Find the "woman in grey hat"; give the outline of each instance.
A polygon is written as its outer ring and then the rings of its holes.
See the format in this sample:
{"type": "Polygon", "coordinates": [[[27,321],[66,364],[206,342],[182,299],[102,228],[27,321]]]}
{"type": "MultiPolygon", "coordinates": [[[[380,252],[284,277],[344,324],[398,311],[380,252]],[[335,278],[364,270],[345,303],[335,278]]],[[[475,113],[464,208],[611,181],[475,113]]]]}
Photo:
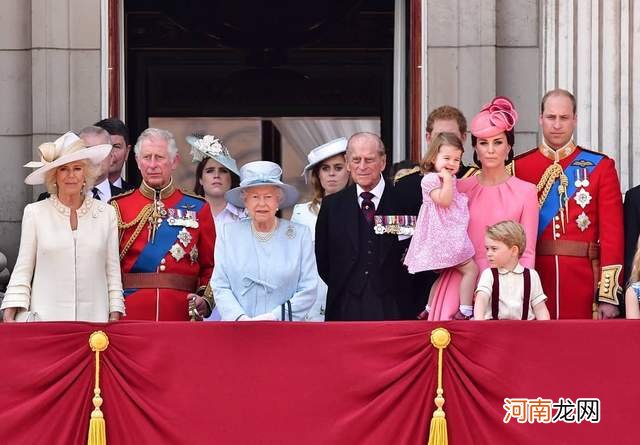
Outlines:
{"type": "Polygon", "coordinates": [[[215,251],[215,266],[211,283],[220,319],[230,321],[268,320],[275,321],[303,321],[316,299],[318,277],[310,231],[307,227],[275,217],[278,209],[294,205],[299,195],[294,187],[281,182],[282,169],[276,164],[268,161],[256,161],[245,164],[240,170],[241,185],[226,193],[227,200],[234,205],[245,208],[250,218],[233,223],[226,224],[221,228],[215,251]]]}
{"type": "Polygon", "coordinates": [[[227,201],[225,195],[227,191],[239,185],[239,173],[236,162],[230,155],[228,149],[220,139],[212,135],[206,135],[201,138],[190,136],[185,139],[191,146],[192,161],[198,163],[196,170],[196,179],[193,192],[203,197],[208,202],[215,221],[216,229],[219,232],[224,224],[242,219],[246,217],[244,209],[238,207],[227,201]]]}
{"type": "MultiPolygon", "coordinates": [[[[312,200],[294,206],[292,214],[291,221],[306,225],[311,231],[312,237],[315,241],[315,226],[322,201],[325,197],[341,190],[348,185],[350,176],[346,166],[345,154],[347,146],[347,139],[343,137],[331,141],[315,148],[308,155],[308,164],[303,171],[304,178],[311,183],[313,193],[312,200]]],[[[318,277],[318,295],[315,303],[307,316],[309,321],[324,321],[324,315],[327,291],[327,285],[318,277]]]]}
{"type": "Polygon", "coordinates": [[[92,197],[90,191],[98,174],[98,164],[108,156],[112,148],[108,143],[87,148],[82,140],[70,131],[54,141],[40,145],[41,161],[27,163],[26,167],[38,168],[24,180],[29,185],[46,184],[50,194],[49,198],[27,205],[24,210],[19,253],[2,305],[4,321],[87,321],[104,322],[118,319],[125,312],[118,249],[118,234],[116,213],[113,207],[92,197]]]}

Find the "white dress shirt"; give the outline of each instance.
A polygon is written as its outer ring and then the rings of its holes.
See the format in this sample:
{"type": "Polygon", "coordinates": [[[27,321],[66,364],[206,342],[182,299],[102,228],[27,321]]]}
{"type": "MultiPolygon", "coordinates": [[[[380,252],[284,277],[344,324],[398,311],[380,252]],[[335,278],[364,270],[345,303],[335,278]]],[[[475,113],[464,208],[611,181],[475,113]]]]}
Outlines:
{"type": "Polygon", "coordinates": [[[107,178],[99,184],[94,185],[98,190],[98,194],[100,198],[100,200],[106,203],[107,202],[111,199],[112,195],[111,194],[111,188],[109,180],[107,178]]]}
{"type": "MultiPolygon", "coordinates": [[[[375,187],[369,192],[373,194],[372,202],[373,202],[377,211],[381,198],[384,191],[385,183],[384,179],[381,174],[379,181],[375,187]]],[[[363,197],[362,199],[361,194],[364,190],[360,185],[356,184],[356,188],[358,200],[359,207],[362,207],[363,197]]]]}

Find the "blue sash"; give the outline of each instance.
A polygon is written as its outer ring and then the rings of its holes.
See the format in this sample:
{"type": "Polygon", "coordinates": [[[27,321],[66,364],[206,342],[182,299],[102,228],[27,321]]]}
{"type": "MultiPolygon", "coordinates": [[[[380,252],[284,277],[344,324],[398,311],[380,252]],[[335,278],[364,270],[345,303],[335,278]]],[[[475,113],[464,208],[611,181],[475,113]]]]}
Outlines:
{"type": "MultiPolygon", "coordinates": [[[[131,269],[131,273],[151,272],[155,272],[163,259],[177,239],[177,235],[183,226],[172,226],[168,224],[167,219],[163,219],[162,223],[158,227],[156,231],[155,242],[148,242],[131,269]]],[[[205,202],[200,199],[195,198],[185,195],[175,206],[175,208],[185,207],[198,213],[202,208],[205,202]]]]}
{"type": "MultiPolygon", "coordinates": [[[[604,160],[604,155],[592,152],[581,150],[574,160],[564,171],[568,179],[567,198],[571,200],[577,191],[575,184],[577,177],[576,173],[580,169],[586,168],[589,175],[603,158],[604,160]]],[[[557,179],[550,190],[545,201],[540,209],[539,225],[538,230],[538,239],[559,212],[562,205],[558,193],[559,179],[557,179]]]]}

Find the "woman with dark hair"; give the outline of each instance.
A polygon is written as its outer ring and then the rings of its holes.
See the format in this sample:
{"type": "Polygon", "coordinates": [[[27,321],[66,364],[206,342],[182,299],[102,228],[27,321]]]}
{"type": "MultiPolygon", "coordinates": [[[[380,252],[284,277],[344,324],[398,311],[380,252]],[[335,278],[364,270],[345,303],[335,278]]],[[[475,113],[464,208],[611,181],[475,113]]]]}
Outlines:
{"type": "MultiPolygon", "coordinates": [[[[325,197],[341,190],[347,186],[349,181],[349,173],[346,167],[345,155],[347,144],[347,138],[338,138],[313,149],[308,155],[308,164],[303,171],[305,179],[309,178],[313,191],[312,200],[296,205],[293,209],[291,221],[306,225],[311,230],[312,240],[315,240],[315,226],[322,201],[325,197]]],[[[318,277],[318,295],[315,303],[306,318],[311,321],[324,321],[324,313],[326,301],[327,285],[318,277]]]]}
{"type": "MultiPolygon", "coordinates": [[[[513,159],[514,127],[519,116],[513,104],[508,98],[499,96],[484,106],[471,122],[472,143],[475,149],[474,160],[481,169],[481,174],[459,181],[458,191],[468,196],[469,214],[468,234],[475,249],[474,260],[481,271],[489,266],[484,245],[485,228],[504,220],[512,220],[521,224],[525,228],[527,244],[520,261],[523,267],[534,268],[538,220],[538,208],[537,191],[535,185],[509,175],[505,167],[513,159]]],[[[460,274],[457,270],[448,270],[439,277],[428,316],[429,320],[468,319],[472,314],[472,308],[464,314],[459,307],[459,296],[460,274]]]]}
{"type": "Polygon", "coordinates": [[[230,155],[227,148],[221,140],[212,135],[206,135],[201,138],[190,136],[185,139],[191,146],[192,161],[198,163],[196,170],[196,179],[193,192],[204,197],[209,204],[215,222],[217,234],[222,232],[221,226],[229,222],[237,221],[246,217],[244,209],[235,206],[227,201],[225,193],[239,185],[239,174],[236,162],[230,155]]]}

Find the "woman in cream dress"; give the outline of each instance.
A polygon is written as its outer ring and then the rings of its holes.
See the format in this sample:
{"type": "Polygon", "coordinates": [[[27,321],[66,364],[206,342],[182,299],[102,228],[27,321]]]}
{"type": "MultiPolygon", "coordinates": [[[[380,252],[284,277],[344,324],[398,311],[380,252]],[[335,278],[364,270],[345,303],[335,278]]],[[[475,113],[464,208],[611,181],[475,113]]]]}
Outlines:
{"type": "MultiPolygon", "coordinates": [[[[346,168],[345,154],[347,145],[347,138],[338,138],[313,149],[308,155],[308,164],[304,169],[305,180],[310,177],[313,194],[312,200],[295,206],[292,213],[291,221],[306,225],[310,229],[313,241],[315,238],[315,227],[322,200],[326,196],[339,191],[346,187],[349,182],[349,173],[346,168]]],[[[310,321],[324,321],[324,315],[327,291],[327,286],[318,276],[318,295],[315,303],[306,318],[310,321]]]]}
{"type": "Polygon", "coordinates": [[[27,205],[24,211],[19,255],[2,304],[4,321],[61,321],[70,320],[104,322],[118,319],[125,313],[118,252],[118,234],[115,210],[109,205],[93,198],[89,193],[98,174],[97,165],[111,152],[111,145],[100,145],[86,148],[84,142],[70,131],[52,143],[40,145],[41,162],[28,163],[26,167],[40,167],[26,178],[25,183],[32,185],[46,183],[50,198],[27,205]]]}

